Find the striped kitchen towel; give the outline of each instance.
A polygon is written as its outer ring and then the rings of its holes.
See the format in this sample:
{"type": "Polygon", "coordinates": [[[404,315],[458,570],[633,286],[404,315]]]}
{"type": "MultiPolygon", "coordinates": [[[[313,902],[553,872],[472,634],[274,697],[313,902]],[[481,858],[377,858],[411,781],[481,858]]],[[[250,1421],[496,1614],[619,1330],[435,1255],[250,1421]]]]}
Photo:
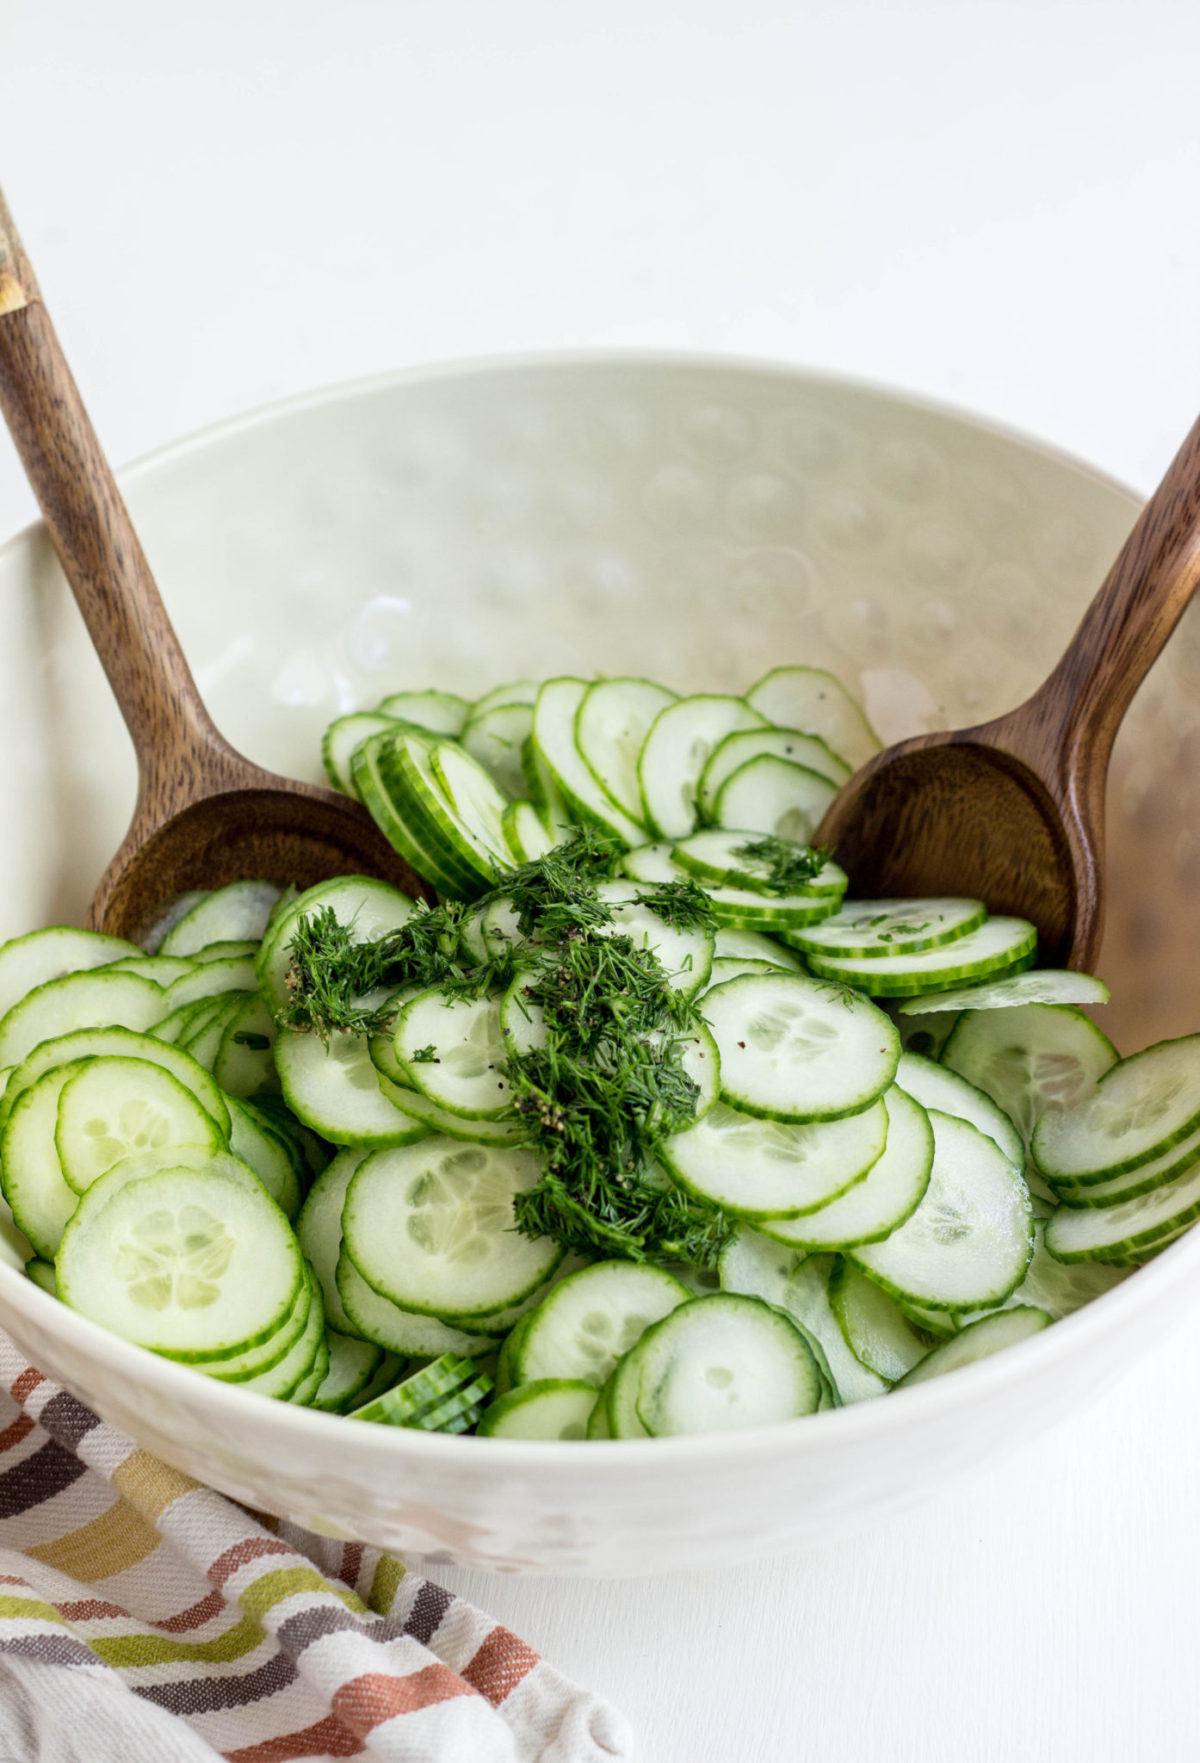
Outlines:
{"type": "Polygon", "coordinates": [[[601,1763],[633,1755],[627,1724],[611,1707],[566,1680],[511,1632],[380,1550],[328,1540],[275,1520],[264,1521],[146,1453],[37,1371],[0,1334],[0,1759],[0,1763],[284,1763],[293,1759],[372,1758],[394,1763],[601,1763]]]}

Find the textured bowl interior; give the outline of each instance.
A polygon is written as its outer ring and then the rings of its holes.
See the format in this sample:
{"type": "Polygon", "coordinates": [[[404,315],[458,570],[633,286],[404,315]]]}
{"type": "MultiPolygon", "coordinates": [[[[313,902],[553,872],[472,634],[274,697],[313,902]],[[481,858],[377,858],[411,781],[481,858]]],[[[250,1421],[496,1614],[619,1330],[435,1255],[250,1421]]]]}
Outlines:
{"type": "MultiPolygon", "coordinates": [[[[1088,469],[1024,440],[894,394],[765,366],[625,357],[484,364],[392,376],[271,409],[169,449],[124,475],[130,502],[169,607],[217,721],[244,751],[278,770],[319,777],[319,734],[329,718],[398,687],[437,684],[472,694],[506,678],[569,671],[635,671],[686,689],[737,690],[786,660],[830,666],[863,695],[883,738],[985,717],[1015,704],[1044,676],[1132,521],[1136,499],[1088,469]]],[[[942,1478],[1035,1431],[1118,1371],[1185,1305],[1199,1247],[1185,1240],[1100,1303],[996,1361],[898,1397],[755,1435],[639,1446],[553,1447],[401,1434],[347,1425],[220,1386],[112,1340],[0,1266],[0,1319],[39,1364],[171,1462],[250,1502],[341,1533],[497,1568],[617,1574],[732,1559],[819,1537],[919,1495],[942,1478]]],[[[0,710],[7,762],[0,773],[0,936],[79,915],[132,810],[134,776],[127,740],[43,534],[36,528],[0,551],[0,710]]],[[[1110,792],[1111,907],[1102,968],[1118,995],[1104,1022],[1123,1050],[1198,1025],[1192,971],[1200,924],[1200,617],[1192,613],[1140,694],[1121,737],[1110,792]]]]}

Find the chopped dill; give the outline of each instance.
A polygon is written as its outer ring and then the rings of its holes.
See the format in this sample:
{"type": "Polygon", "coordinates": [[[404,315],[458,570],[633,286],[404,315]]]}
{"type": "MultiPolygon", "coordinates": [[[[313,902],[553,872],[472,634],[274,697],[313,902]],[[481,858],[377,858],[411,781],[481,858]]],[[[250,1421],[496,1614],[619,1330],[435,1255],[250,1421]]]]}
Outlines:
{"type": "MultiPolygon", "coordinates": [[[[613,912],[597,893],[597,883],[611,875],[623,846],[605,835],[585,830],[537,860],[505,874],[473,907],[455,901],[415,913],[405,925],[372,943],[357,943],[328,907],[299,923],[290,948],[289,1001],[279,1016],[281,1027],[321,1034],[385,1032],[396,1018],[398,989],[435,986],[452,999],[493,995],[520,980],[522,998],[540,1007],[545,1027],[544,1045],[510,1052],[508,1066],[514,1111],[526,1122],[544,1171],[537,1185],[516,1198],[517,1227],[528,1236],[546,1235],[586,1254],[654,1261],[683,1261],[711,1269],[734,1227],[717,1207],[676,1190],[656,1161],[663,1142],[694,1119],[698,1091],[682,1064],[690,1034],[701,1019],[695,1006],[673,989],[657,957],[614,929],[613,912]],[[483,961],[465,952],[461,935],[466,917],[501,899],[515,910],[521,942],[503,942],[483,961]]],[[[677,930],[708,928],[713,920],[706,893],[690,880],[643,888],[637,898],[677,930]]],[[[432,1045],[415,1055],[420,1063],[437,1058],[432,1045]]]]}
{"type": "Polygon", "coordinates": [[[439,1062],[437,1047],[431,1042],[425,1046],[415,1050],[408,1056],[410,1063],[427,1063],[431,1064],[439,1062]]]}
{"type": "Polygon", "coordinates": [[[732,856],[744,858],[765,867],[765,875],[756,870],[756,885],[761,891],[785,894],[794,891],[815,878],[829,861],[829,852],[802,845],[770,834],[733,848],[732,856]]]}

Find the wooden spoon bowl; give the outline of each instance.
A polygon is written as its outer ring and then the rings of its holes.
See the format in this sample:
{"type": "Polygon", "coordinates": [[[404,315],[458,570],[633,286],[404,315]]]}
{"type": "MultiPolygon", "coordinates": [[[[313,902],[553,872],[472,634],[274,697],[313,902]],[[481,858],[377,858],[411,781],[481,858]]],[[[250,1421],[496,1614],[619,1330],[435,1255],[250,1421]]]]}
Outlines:
{"type": "Polygon", "coordinates": [[[863,898],[956,894],[982,898],[993,912],[1029,918],[1038,929],[1040,961],[1091,971],[1099,951],[1103,928],[1105,787],[1113,741],[1129,704],[1200,584],[1200,426],[1198,420],[1140,516],[1060,661],[1034,696],[1007,715],[972,728],[915,737],[876,755],[840,792],[815,832],[814,842],[831,849],[850,875],[852,891],[863,898]]]}
{"type": "Polygon", "coordinates": [[[79,395],[10,217],[0,194],[0,402],[55,547],[132,737],[138,762],[138,798],[129,832],[99,884],[88,914],[92,928],[134,938],[175,894],[246,878],[268,879],[305,887],[338,874],[370,874],[430,900],[433,893],[390,846],[361,805],[331,790],[274,775],[247,760],[225,741],[206,712],[128,514],[79,395]]]}

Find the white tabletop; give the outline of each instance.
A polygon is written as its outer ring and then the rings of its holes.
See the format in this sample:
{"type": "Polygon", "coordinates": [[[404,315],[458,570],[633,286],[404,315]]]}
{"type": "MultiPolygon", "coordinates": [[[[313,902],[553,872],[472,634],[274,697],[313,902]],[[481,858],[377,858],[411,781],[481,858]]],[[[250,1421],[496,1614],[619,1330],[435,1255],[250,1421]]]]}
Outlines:
{"type": "MultiPolygon", "coordinates": [[[[1049,438],[1148,489],[1194,417],[1200,385],[1200,260],[1194,242],[1200,156],[1194,89],[1200,10],[1184,0],[648,0],[565,6],[558,0],[207,0],[203,8],[145,0],[0,0],[0,173],[102,437],[117,461],[263,400],[391,365],[544,346],[657,345],[778,357],[916,388],[1049,438]]],[[[1193,1637],[1200,1545],[1193,1463],[1200,1441],[1200,1380],[1186,1329],[1090,1412],[1066,1415],[1057,1433],[911,1515],[817,1554],[670,1581],[608,1584],[494,1580],[439,1569],[569,1671],[621,1703],[641,1730],[647,1763],[874,1757],[892,1763],[1192,1762],[1200,1752],[1193,1637]]],[[[0,534],[25,521],[32,506],[12,455],[0,445],[0,534]]]]}

